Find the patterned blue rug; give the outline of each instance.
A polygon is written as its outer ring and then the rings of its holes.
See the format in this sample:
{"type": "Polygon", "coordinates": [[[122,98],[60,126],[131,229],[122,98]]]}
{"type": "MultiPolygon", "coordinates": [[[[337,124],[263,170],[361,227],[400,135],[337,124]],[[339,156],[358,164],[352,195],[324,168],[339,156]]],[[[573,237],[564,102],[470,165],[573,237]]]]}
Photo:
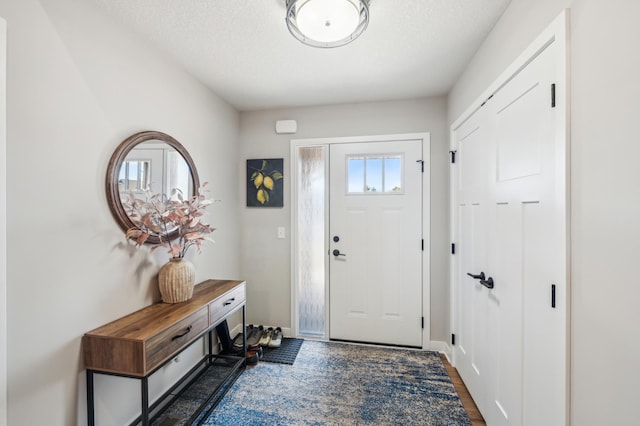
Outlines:
{"type": "Polygon", "coordinates": [[[261,363],[247,369],[238,379],[214,411],[203,424],[208,425],[375,425],[472,425],[437,353],[361,346],[307,340],[303,343],[295,363],[291,365],[261,363]]]}

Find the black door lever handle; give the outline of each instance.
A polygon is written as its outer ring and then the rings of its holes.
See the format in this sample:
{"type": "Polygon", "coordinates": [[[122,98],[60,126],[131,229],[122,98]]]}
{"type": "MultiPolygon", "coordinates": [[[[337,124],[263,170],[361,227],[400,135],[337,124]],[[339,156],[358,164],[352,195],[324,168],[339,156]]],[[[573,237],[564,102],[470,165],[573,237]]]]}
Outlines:
{"type": "Polygon", "coordinates": [[[480,284],[488,288],[489,289],[493,289],[494,287],[494,282],[492,277],[490,277],[486,280],[482,279],[480,282],[480,284]]]}
{"type": "Polygon", "coordinates": [[[337,249],[334,249],[332,253],[335,257],[340,256],[346,256],[345,254],[339,253],[341,252],[337,249]]]}
{"type": "Polygon", "coordinates": [[[484,272],[482,272],[478,275],[475,275],[471,273],[468,273],[466,274],[474,279],[478,279],[482,281],[486,280],[485,279],[485,275],[484,272]]]}

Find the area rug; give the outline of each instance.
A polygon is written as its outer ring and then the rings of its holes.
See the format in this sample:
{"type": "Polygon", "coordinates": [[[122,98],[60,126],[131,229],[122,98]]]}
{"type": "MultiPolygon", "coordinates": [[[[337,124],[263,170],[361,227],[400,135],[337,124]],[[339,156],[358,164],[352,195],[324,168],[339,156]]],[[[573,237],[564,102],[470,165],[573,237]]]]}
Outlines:
{"type": "Polygon", "coordinates": [[[290,365],[294,363],[304,340],[295,338],[283,338],[281,342],[281,346],[276,348],[268,347],[263,347],[263,355],[260,361],[263,362],[268,362],[286,364],[290,365]]]}
{"type": "Polygon", "coordinates": [[[293,365],[261,363],[247,369],[238,379],[210,416],[204,421],[205,425],[448,425],[467,425],[471,424],[438,354],[430,352],[390,349],[305,340],[293,365]]]}

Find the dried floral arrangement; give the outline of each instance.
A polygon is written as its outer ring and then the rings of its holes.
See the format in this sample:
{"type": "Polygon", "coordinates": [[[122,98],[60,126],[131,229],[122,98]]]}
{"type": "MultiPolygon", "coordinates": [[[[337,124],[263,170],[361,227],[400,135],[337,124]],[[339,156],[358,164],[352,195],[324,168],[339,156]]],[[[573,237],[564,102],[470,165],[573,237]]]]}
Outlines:
{"type": "Polygon", "coordinates": [[[207,241],[214,241],[206,236],[216,229],[202,221],[206,207],[212,204],[214,200],[208,199],[201,193],[205,191],[206,181],[193,196],[185,198],[181,190],[174,189],[170,197],[163,193],[152,194],[149,190],[145,191],[145,199],[137,198],[134,193],[129,193],[123,201],[123,205],[134,225],[126,233],[127,240],[135,240],[135,245],[139,247],[146,243],[150,236],[156,236],[159,242],[151,245],[151,252],[161,247],[167,248],[172,258],[183,258],[191,246],[195,246],[200,254],[203,244],[207,241]]]}

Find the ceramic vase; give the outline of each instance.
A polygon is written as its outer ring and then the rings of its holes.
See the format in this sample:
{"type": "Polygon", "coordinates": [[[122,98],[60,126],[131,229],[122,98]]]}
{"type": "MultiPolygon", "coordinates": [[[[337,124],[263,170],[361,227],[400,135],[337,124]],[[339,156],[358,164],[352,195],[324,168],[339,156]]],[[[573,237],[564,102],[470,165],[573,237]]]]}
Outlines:
{"type": "Polygon", "coordinates": [[[166,303],[178,303],[186,301],[192,298],[195,281],[195,272],[194,265],[190,262],[182,258],[171,258],[168,263],[161,268],[158,276],[159,290],[162,297],[162,301],[166,303]]]}

